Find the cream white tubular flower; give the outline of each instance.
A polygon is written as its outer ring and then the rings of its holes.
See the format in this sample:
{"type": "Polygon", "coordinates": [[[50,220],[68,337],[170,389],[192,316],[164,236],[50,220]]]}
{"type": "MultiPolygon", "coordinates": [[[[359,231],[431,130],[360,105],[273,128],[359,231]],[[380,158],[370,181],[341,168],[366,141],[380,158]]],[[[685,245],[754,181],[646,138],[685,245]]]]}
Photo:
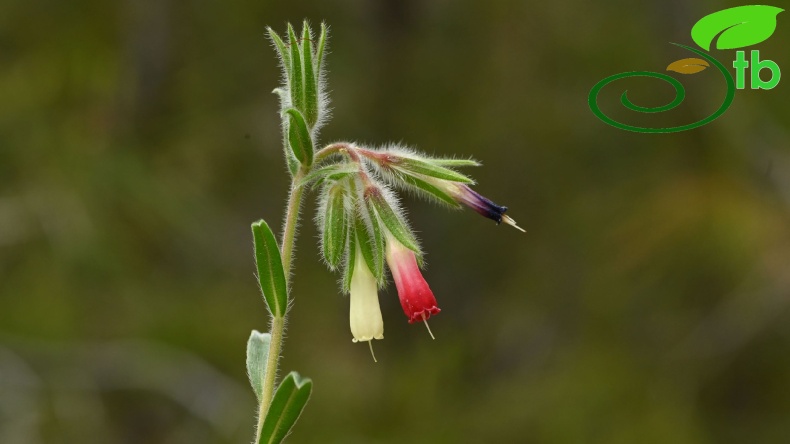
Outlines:
{"type": "Polygon", "coordinates": [[[383,339],[383,320],[377,292],[377,280],[369,269],[362,254],[360,247],[356,245],[354,268],[350,285],[350,328],[354,338],[352,342],[368,341],[373,354],[371,340],[376,339],[383,339]]]}

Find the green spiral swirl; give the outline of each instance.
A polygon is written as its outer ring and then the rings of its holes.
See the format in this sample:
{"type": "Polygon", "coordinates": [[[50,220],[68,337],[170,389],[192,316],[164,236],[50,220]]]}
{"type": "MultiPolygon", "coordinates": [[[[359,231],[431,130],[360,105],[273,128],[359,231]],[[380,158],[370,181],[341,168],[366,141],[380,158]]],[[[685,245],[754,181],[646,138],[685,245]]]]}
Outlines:
{"type": "Polygon", "coordinates": [[[675,97],[673,101],[663,106],[651,107],[644,107],[634,104],[628,99],[626,90],[621,96],[621,103],[630,110],[645,113],[654,113],[668,111],[680,105],[685,97],[685,89],[679,81],[672,77],[662,73],[646,71],[638,71],[622,73],[610,76],[597,83],[590,92],[588,99],[590,108],[597,117],[606,123],[617,128],[630,131],[645,133],[671,133],[683,131],[699,127],[711,122],[723,114],[733,102],[736,88],[733,77],[719,61],[704,52],[681,44],[673,43],[675,45],[695,53],[709,62],[721,72],[727,84],[727,94],[721,106],[711,115],[699,121],[687,125],[665,128],[652,128],[629,125],[613,120],[601,111],[597,103],[597,97],[602,88],[614,81],[629,77],[648,77],[660,79],[672,85],[675,90],[675,97]]]}

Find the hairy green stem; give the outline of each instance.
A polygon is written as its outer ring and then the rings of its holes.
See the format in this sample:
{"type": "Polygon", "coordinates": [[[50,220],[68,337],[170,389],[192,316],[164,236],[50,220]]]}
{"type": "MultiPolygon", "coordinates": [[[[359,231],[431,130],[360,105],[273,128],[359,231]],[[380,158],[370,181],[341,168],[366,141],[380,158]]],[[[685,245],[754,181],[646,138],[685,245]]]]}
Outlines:
{"type": "Polygon", "coordinates": [[[344,150],[353,150],[354,148],[352,144],[344,142],[338,142],[327,145],[323,148],[314,154],[314,163],[318,164],[322,161],[327,157],[333,154],[340,152],[344,150]]]}
{"type": "MultiPolygon", "coordinates": [[[[270,331],[271,338],[269,351],[266,364],[265,376],[262,387],[261,402],[259,408],[258,420],[255,443],[257,444],[260,440],[263,424],[273,397],[279,359],[282,347],[283,336],[287,313],[282,316],[273,316],[270,331]]],[[[308,171],[301,169],[293,178],[286,211],[286,215],[281,246],[281,253],[287,284],[290,288],[291,268],[296,231],[303,192],[303,187],[297,185],[308,171]]]]}
{"type": "Polygon", "coordinates": [[[294,242],[304,187],[298,185],[309,170],[301,169],[293,178],[287,206],[285,224],[283,230],[283,236],[281,248],[281,252],[286,279],[286,283],[290,286],[290,279],[294,242]]]}
{"type": "Polygon", "coordinates": [[[282,343],[285,321],[285,317],[273,317],[270,331],[271,337],[270,347],[267,359],[265,376],[262,388],[261,401],[259,408],[258,420],[255,443],[259,443],[265,418],[273,396],[277,369],[282,343]]]}

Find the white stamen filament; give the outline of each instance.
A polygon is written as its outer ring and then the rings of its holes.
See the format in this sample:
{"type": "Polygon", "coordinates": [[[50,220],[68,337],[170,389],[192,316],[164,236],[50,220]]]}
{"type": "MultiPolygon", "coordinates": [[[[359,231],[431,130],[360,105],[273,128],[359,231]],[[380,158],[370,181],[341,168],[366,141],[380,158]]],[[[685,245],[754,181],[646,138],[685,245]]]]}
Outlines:
{"type": "Polygon", "coordinates": [[[502,222],[503,222],[508,225],[512,226],[522,232],[526,233],[526,231],[517,225],[516,221],[514,220],[510,217],[506,215],[502,215],[502,222]]]}
{"type": "Polygon", "coordinates": [[[427,324],[427,319],[424,313],[422,313],[422,317],[425,325],[432,339],[435,340],[435,338],[430,328],[428,322],[427,324]]]}

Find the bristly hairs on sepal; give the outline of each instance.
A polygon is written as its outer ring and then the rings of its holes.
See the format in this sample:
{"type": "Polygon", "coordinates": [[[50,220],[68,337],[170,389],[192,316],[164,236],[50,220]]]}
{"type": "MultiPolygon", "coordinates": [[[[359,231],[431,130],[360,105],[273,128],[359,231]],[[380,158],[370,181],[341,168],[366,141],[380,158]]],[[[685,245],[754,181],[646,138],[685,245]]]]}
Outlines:
{"type": "Polygon", "coordinates": [[[405,211],[396,195],[388,185],[371,179],[375,185],[365,190],[365,203],[371,217],[375,219],[383,229],[385,229],[397,239],[401,243],[416,254],[416,255],[421,262],[423,254],[420,247],[419,242],[413,230],[410,226],[405,211]]]}
{"type": "Polygon", "coordinates": [[[313,127],[314,136],[314,140],[317,140],[319,130],[328,122],[331,117],[330,99],[326,81],[327,73],[326,65],[327,67],[326,57],[328,53],[329,28],[324,21],[320,26],[321,30],[319,34],[317,44],[315,45],[316,77],[318,105],[318,118],[313,127]]]}
{"type": "Polygon", "coordinates": [[[359,166],[364,170],[352,178],[352,203],[354,212],[352,216],[352,224],[353,230],[356,234],[356,239],[368,266],[375,276],[380,287],[384,285],[384,258],[385,250],[384,233],[385,229],[377,217],[371,213],[365,199],[365,194],[369,187],[377,188],[381,185],[372,178],[363,164],[359,166]]]}
{"type": "MultiPolygon", "coordinates": [[[[473,159],[443,158],[431,157],[420,153],[414,149],[397,144],[390,144],[379,148],[367,151],[374,154],[364,158],[365,162],[373,168],[384,181],[398,189],[406,190],[413,194],[429,201],[451,209],[458,209],[462,208],[460,204],[443,190],[432,184],[427,175],[411,171],[408,172],[394,166],[389,166],[390,163],[397,163],[399,159],[410,159],[439,167],[440,172],[444,170],[448,172],[457,173],[453,168],[467,166],[480,166],[479,162],[473,159]]],[[[468,179],[467,183],[472,183],[471,178],[461,177],[468,179]]]]}
{"type": "Polygon", "coordinates": [[[353,213],[348,182],[346,178],[336,181],[326,181],[323,185],[318,200],[318,206],[315,221],[319,231],[319,246],[324,261],[330,269],[334,271],[341,265],[347,246],[349,220],[353,213]]]}
{"type": "Polygon", "coordinates": [[[353,219],[347,220],[348,226],[348,234],[346,239],[346,243],[343,261],[343,272],[339,282],[342,293],[348,295],[350,292],[350,288],[355,264],[356,250],[356,244],[357,240],[353,224],[353,219]]]}
{"type": "Polygon", "coordinates": [[[316,109],[317,115],[309,130],[313,144],[317,147],[319,130],[330,118],[329,98],[326,88],[326,61],[328,34],[328,28],[325,23],[321,23],[321,31],[315,45],[310,42],[303,42],[305,34],[308,39],[313,39],[309,24],[305,19],[300,39],[297,37],[292,26],[288,23],[286,32],[287,44],[271,27],[267,27],[267,33],[276,53],[282,69],[282,86],[273,91],[280,99],[280,108],[283,143],[288,169],[292,176],[295,176],[299,168],[299,163],[292,153],[288,146],[289,120],[282,112],[289,108],[294,107],[304,114],[306,111],[302,103],[294,103],[293,97],[294,93],[303,98],[304,82],[313,82],[316,99],[316,109]],[[312,79],[303,79],[305,50],[309,51],[313,69],[312,79]],[[295,66],[299,68],[298,74],[294,70],[295,66]],[[294,80],[299,80],[299,85],[294,84],[294,80]],[[295,92],[294,86],[299,86],[295,92]],[[313,46],[316,50],[310,51],[313,46]]]}

